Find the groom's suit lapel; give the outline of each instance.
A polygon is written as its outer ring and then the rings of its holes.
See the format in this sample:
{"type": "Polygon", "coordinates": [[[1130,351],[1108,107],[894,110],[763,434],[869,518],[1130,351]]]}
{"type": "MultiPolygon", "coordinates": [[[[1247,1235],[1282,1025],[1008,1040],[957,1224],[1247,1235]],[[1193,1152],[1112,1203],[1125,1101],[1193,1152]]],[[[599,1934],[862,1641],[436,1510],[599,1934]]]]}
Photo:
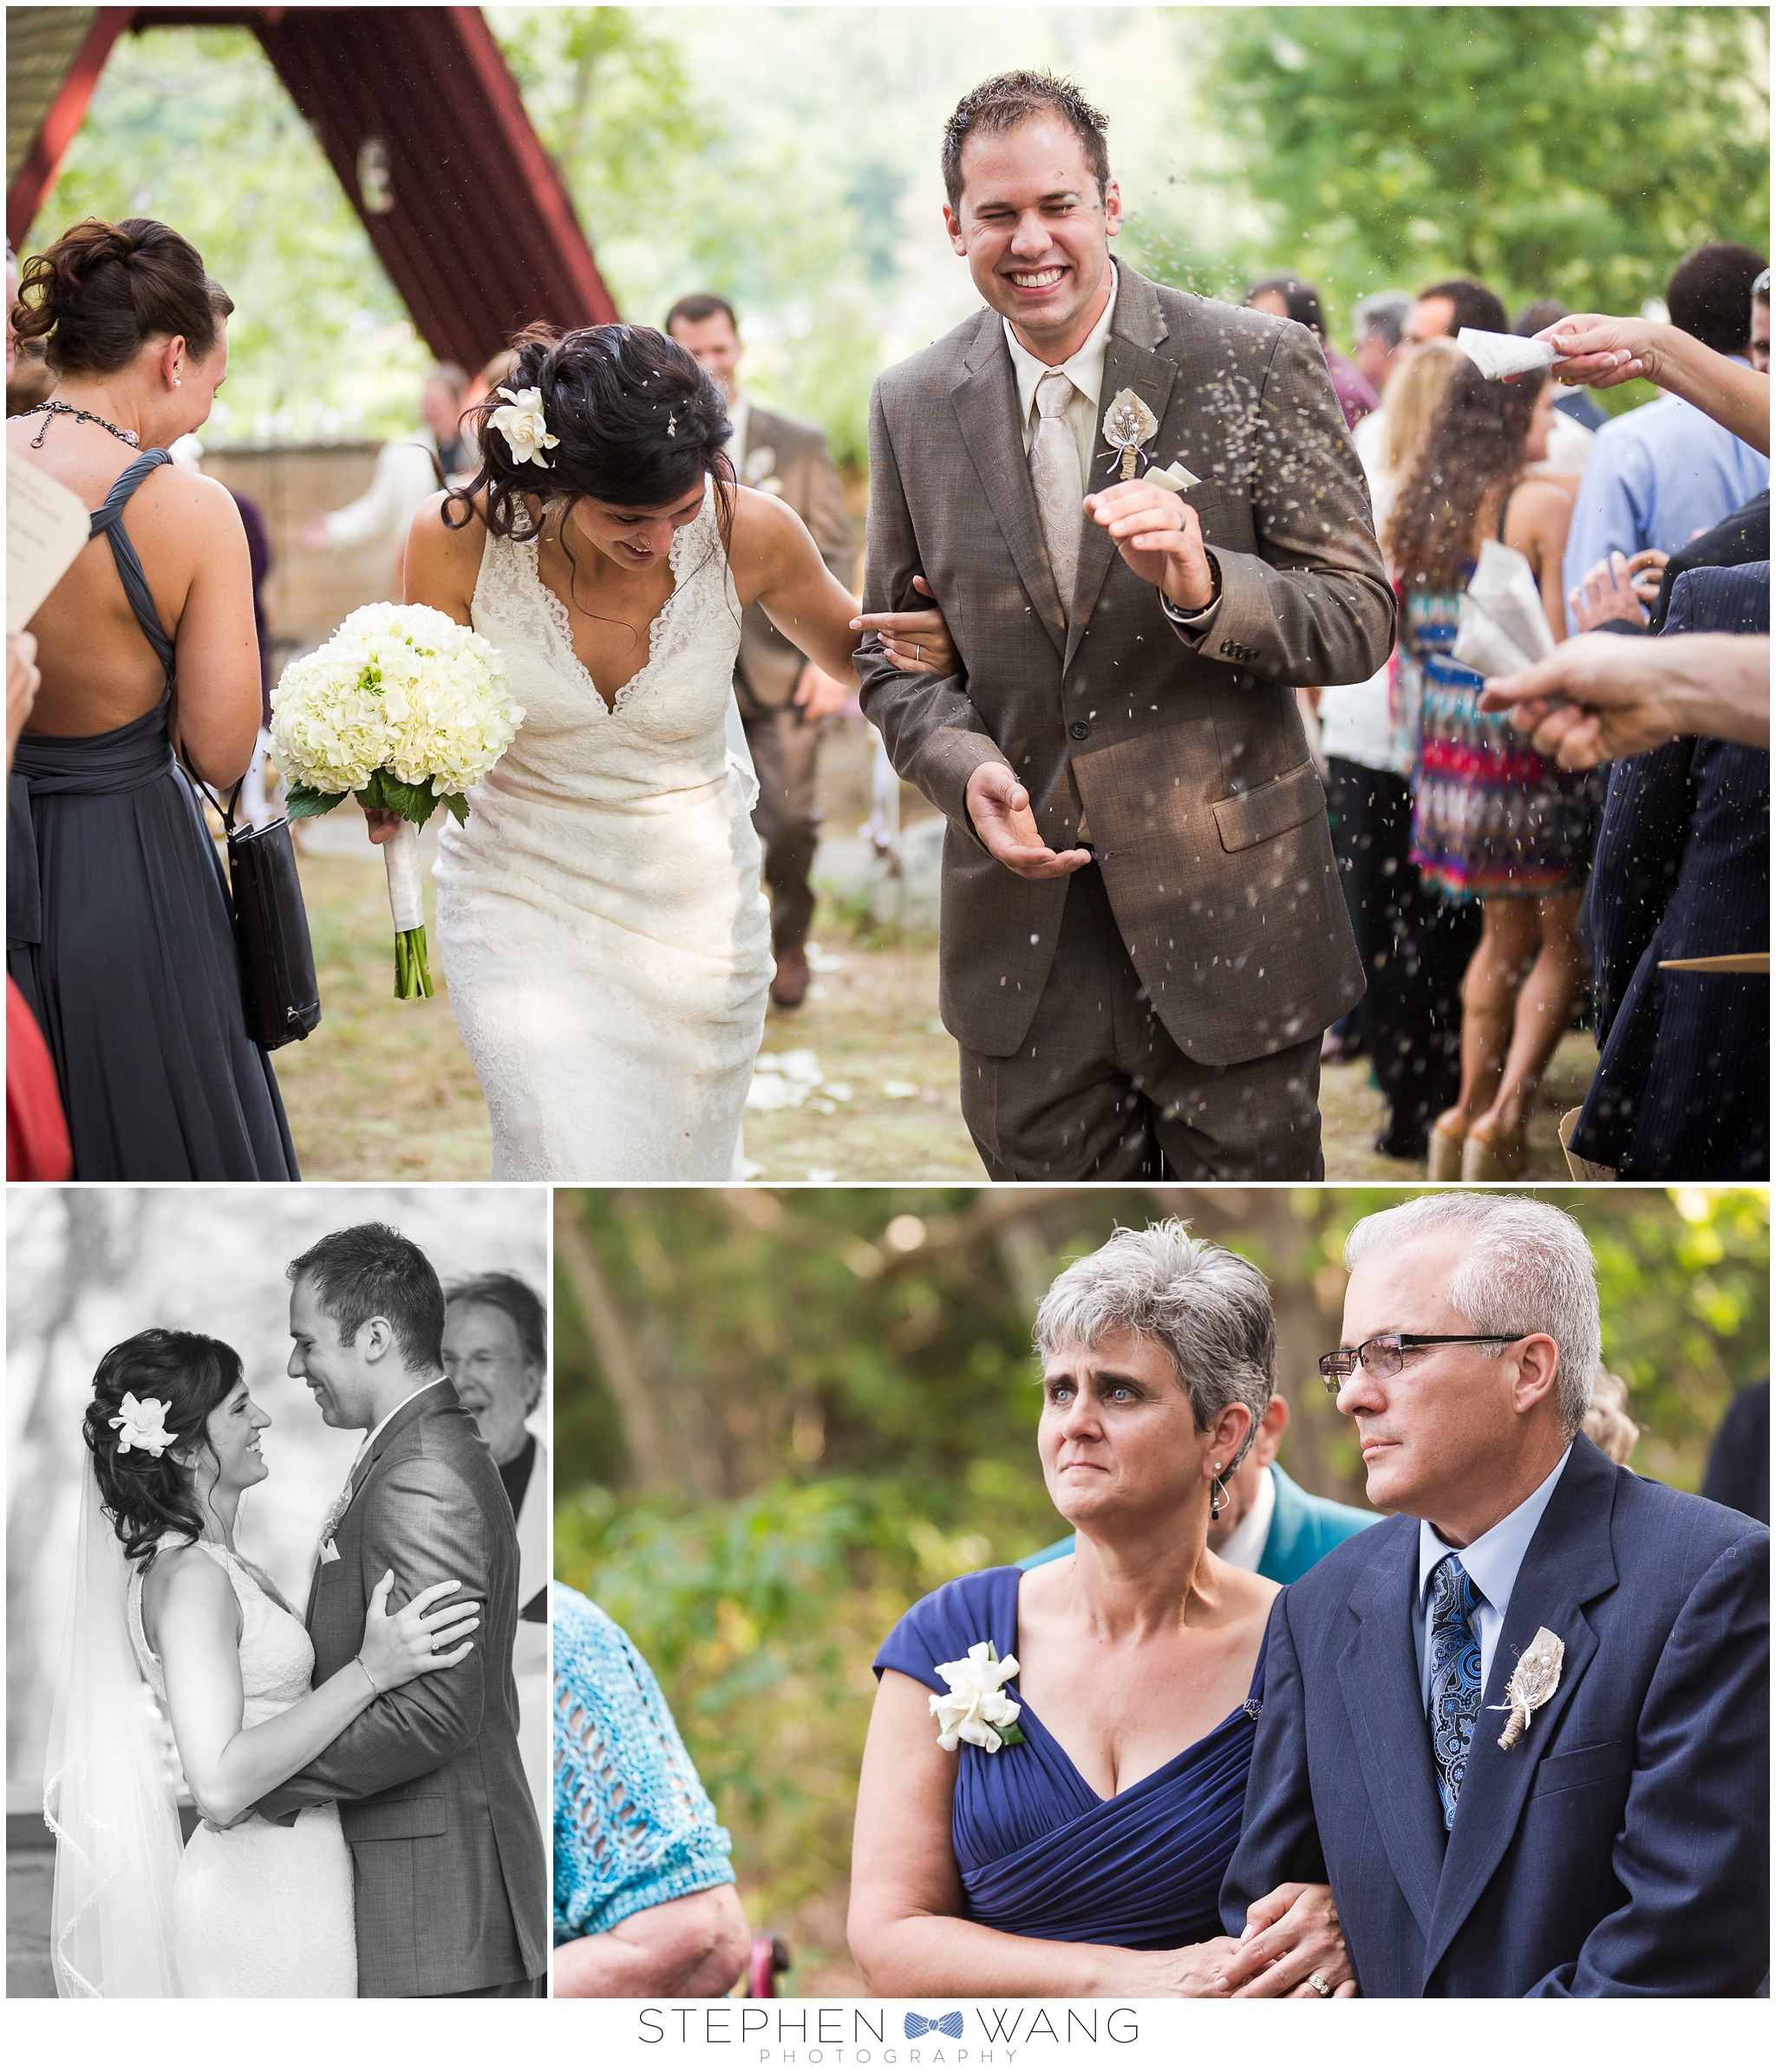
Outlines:
{"type": "MultiPolygon", "coordinates": [[[[1102,435],[1102,421],[1113,399],[1126,388],[1133,390],[1163,427],[1177,368],[1155,349],[1169,334],[1156,292],[1146,279],[1122,265],[1107,351],[1094,435],[1093,460],[1085,485],[1087,495],[1121,478],[1108,472],[1113,455],[1102,435]]],[[[1087,516],[1082,523],[1072,617],[1068,624],[1064,667],[1070,668],[1118,551],[1107,531],[1087,516]]],[[[1150,449],[1146,459],[1152,466],[1162,465],[1160,453],[1150,449]]]]}
{"type": "Polygon", "coordinates": [[[1059,655],[1066,652],[1066,621],[1048,556],[1022,440],[1017,385],[1000,316],[989,309],[983,312],[971,342],[963,349],[950,394],[964,443],[1026,593],[1059,655]]]}
{"type": "Polygon", "coordinates": [[[1374,1559],[1359,1574],[1348,1602],[1360,1626],[1338,1659],[1337,1673],[1373,1817],[1399,1885],[1421,1930],[1428,1936],[1436,1906],[1444,1853],[1441,1804],[1433,1764],[1412,1627],[1416,1604],[1418,1574],[1416,1521],[1405,1521],[1400,1527],[1373,1527],[1363,1539],[1377,1542],[1374,1559]]]}
{"type": "MultiPolygon", "coordinates": [[[[334,1530],[336,1545],[355,1518],[358,1501],[375,1466],[395,1441],[421,1418],[460,1406],[460,1399],[451,1382],[447,1378],[421,1390],[389,1421],[351,1471],[351,1499],[334,1530]]],[[[326,1565],[317,1561],[314,1568],[304,1623],[312,1629],[321,1580],[326,1565]]]]}
{"type": "Polygon", "coordinates": [[[1551,1746],[1563,1715],[1597,1648],[1599,1639],[1579,1607],[1614,1588],[1618,1579],[1609,1532],[1619,1471],[1581,1434],[1531,1543],[1514,1583],[1473,1736],[1426,1950],[1425,1977],[1428,1978],[1479,1899],[1517,1832],[1542,1754],[1551,1746]],[[1506,1688],[1523,1651],[1544,1626],[1564,1644],[1560,1680],[1553,1697],[1538,1709],[1516,1747],[1507,1752],[1497,1745],[1509,1716],[1502,1709],[1506,1688]]]}

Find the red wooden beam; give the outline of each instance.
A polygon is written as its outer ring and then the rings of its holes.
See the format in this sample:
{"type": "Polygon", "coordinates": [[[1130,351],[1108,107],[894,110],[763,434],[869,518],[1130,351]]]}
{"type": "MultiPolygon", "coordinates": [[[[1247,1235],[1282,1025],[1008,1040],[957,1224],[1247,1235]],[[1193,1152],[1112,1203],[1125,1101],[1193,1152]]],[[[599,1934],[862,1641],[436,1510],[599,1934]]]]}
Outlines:
{"type": "Polygon", "coordinates": [[[474,370],[525,323],[541,319],[565,328],[619,320],[560,176],[531,126],[519,94],[479,7],[189,7],[103,10],[58,97],[15,192],[23,205],[28,175],[42,160],[15,244],[36,212],[84,112],[111,42],[124,26],[233,25],[251,27],[322,147],[420,333],[435,354],[474,370]],[[369,206],[359,175],[360,152],[373,141],[385,151],[391,207],[369,206]]]}
{"type": "Polygon", "coordinates": [[[20,250],[82,120],[100,75],[117,36],[128,26],[135,9],[101,8],[49,108],[35,140],[10,187],[7,197],[7,235],[15,250],[20,250]]]}

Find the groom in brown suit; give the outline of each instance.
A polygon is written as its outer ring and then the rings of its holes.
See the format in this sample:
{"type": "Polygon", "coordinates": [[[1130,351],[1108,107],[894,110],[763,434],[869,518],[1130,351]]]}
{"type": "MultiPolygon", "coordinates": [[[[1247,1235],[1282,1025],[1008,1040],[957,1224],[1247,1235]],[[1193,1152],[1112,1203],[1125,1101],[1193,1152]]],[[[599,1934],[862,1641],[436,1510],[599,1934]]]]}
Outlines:
{"type": "Polygon", "coordinates": [[[260,1815],[288,1824],[305,1808],[335,1799],[354,1860],[359,1997],[539,1997],[548,1958],[548,1870],[538,1817],[521,1760],[513,1651],[518,1613],[519,1552],[513,1514],[491,1452],[441,1367],[445,1303],[438,1277],[419,1247],[383,1224],[333,1232],[291,1265],[291,1375],[305,1381],[326,1424],[368,1434],[322,1533],[306,1616],[318,1684],[346,1665],[361,1647],[369,1597],[386,1572],[395,1571],[394,1607],[434,1583],[454,1579],[480,1611],[473,1650],[462,1662],[382,1695],[310,1764],[258,1804],[260,1815]]]}
{"type": "Polygon", "coordinates": [[[1021,72],[986,82],[961,102],[944,134],[945,225],[988,308],[876,383],[865,611],[916,606],[914,576],[927,577],[963,661],[950,679],[904,675],[871,641],[858,654],[864,707],[898,770],[945,813],[939,1009],[961,1047],[963,1113],[993,1179],[1319,1179],[1320,1035],[1365,989],[1293,687],[1361,681],[1388,658],[1394,619],[1363,480],[1317,343],[1300,325],[1161,287],[1109,257],[1121,216],[1098,115],[1066,81],[1021,72]],[[1130,479],[1106,426],[1120,405],[1141,452],[1130,479]],[[1150,465],[1198,479],[1181,492],[1141,479],[1150,465]]]}

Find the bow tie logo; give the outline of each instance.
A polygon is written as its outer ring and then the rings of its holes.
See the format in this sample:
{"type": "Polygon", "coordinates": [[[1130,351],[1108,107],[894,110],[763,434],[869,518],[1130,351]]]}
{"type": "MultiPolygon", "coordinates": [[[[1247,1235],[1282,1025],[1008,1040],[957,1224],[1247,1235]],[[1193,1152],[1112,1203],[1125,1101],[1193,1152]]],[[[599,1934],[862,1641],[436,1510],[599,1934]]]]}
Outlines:
{"type": "Polygon", "coordinates": [[[958,2042],[964,2033],[963,2017],[960,2010],[952,2010],[930,2020],[911,2012],[904,2017],[904,2036],[909,2040],[916,2039],[930,2032],[939,2033],[958,2042]]]}

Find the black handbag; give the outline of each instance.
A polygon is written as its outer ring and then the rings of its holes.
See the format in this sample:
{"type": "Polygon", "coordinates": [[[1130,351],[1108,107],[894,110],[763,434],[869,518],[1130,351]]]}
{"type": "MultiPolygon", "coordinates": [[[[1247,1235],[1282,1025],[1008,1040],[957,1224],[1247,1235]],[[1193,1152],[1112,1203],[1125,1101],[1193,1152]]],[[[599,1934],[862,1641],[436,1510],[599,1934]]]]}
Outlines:
{"type": "Polygon", "coordinates": [[[321,1020],[321,1006],[310,937],[289,822],[282,818],[264,827],[235,824],[234,812],[241,788],[238,785],[226,806],[193,773],[186,773],[222,818],[226,833],[232,908],[247,1033],[258,1047],[269,1051],[306,1039],[321,1020]]]}

